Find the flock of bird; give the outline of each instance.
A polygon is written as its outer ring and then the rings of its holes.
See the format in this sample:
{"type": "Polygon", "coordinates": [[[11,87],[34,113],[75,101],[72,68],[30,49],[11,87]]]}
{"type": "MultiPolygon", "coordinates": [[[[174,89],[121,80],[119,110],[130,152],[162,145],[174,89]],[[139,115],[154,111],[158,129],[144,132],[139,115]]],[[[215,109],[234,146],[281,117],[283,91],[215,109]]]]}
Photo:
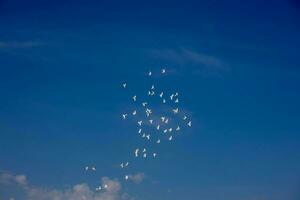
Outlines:
{"type": "MultiPolygon", "coordinates": [[[[139,137],[150,143],[157,145],[161,145],[164,140],[170,142],[175,139],[176,135],[180,133],[184,127],[192,127],[192,122],[186,114],[179,108],[180,96],[178,92],[170,93],[158,90],[156,85],[152,84],[146,92],[145,95],[149,96],[145,99],[145,96],[139,96],[135,94],[131,97],[131,101],[138,107],[121,115],[121,120],[127,120],[131,122],[133,121],[137,127],[138,138],[139,137]],[[164,105],[166,109],[160,110],[159,109],[154,111],[151,106],[154,97],[157,97],[157,100],[164,105]],[[149,129],[152,129],[152,134],[148,133],[149,129]],[[148,102],[143,100],[148,98],[148,102]],[[127,119],[131,118],[131,120],[127,119]]],[[[133,158],[139,158],[146,159],[151,158],[155,158],[159,155],[155,150],[149,149],[145,147],[137,147],[133,149],[132,154],[133,158]]],[[[127,168],[131,166],[130,160],[123,162],[119,163],[119,168],[123,169],[127,168]]],[[[104,184],[96,187],[96,192],[107,188],[110,186],[104,184]]],[[[96,171],[96,166],[86,166],[85,169],[87,171],[96,171]]],[[[160,70],[160,76],[166,76],[167,71],[164,68],[160,70]]],[[[125,90],[129,87],[125,81],[121,86],[125,90]]],[[[126,174],[123,178],[127,181],[130,176],[126,174]]],[[[147,74],[150,78],[153,74],[150,70],[147,74]]]]}

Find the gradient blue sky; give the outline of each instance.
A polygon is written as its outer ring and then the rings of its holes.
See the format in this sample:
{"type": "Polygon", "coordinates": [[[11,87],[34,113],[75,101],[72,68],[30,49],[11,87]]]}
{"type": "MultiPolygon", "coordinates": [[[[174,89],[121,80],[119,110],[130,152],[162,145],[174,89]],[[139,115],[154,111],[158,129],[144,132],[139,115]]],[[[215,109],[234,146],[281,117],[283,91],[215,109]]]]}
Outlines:
{"type": "MultiPolygon", "coordinates": [[[[140,163],[137,169],[148,177],[140,184],[123,184],[123,190],[138,200],[199,200],[296,200],[300,198],[300,61],[300,4],[295,1],[276,0],[272,1],[233,1],[217,0],[176,2],[172,1],[99,1],[95,0],[77,1],[0,0],[0,171],[16,174],[26,174],[31,184],[44,188],[62,188],[83,182],[95,185],[100,177],[106,176],[117,179],[120,174],[115,166],[136,140],[132,135],[132,127],[120,123],[120,114],[124,108],[130,106],[124,99],[124,93],[120,93],[120,84],[126,79],[140,91],[145,85],[144,74],[148,69],[159,70],[164,64],[170,72],[169,84],[181,91],[185,101],[185,108],[191,112],[195,123],[193,128],[175,142],[165,146],[159,159],[153,162],[140,163]],[[96,177],[82,173],[82,169],[89,162],[98,166],[96,177]]],[[[0,199],[19,193],[12,189],[0,189],[0,199]]]]}

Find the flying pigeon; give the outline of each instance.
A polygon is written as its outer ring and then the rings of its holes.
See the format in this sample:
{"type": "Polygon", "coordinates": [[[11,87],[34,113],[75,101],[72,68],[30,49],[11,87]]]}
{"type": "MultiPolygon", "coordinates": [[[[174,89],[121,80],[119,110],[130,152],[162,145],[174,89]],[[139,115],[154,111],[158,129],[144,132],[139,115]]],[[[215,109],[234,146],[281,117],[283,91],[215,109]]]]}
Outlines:
{"type": "Polygon", "coordinates": [[[135,109],[132,114],[132,115],[136,115],[137,111],[135,109]]]}
{"type": "Polygon", "coordinates": [[[136,149],[135,152],[135,157],[138,157],[139,149],[136,149]]]}
{"type": "Polygon", "coordinates": [[[103,187],[100,186],[96,187],[96,191],[100,191],[102,188],[103,187]]]}
{"type": "Polygon", "coordinates": [[[123,114],[122,116],[124,120],[125,120],[128,114],[123,114]]]}
{"type": "Polygon", "coordinates": [[[156,129],[159,130],[160,129],[160,125],[157,125],[156,129]]]}
{"type": "Polygon", "coordinates": [[[174,109],[173,108],[173,113],[176,114],[180,111],[179,110],[178,108],[174,109]]]}
{"type": "Polygon", "coordinates": [[[163,96],[163,92],[161,92],[159,96],[160,96],[161,99],[163,96]]]}
{"type": "Polygon", "coordinates": [[[126,88],[127,85],[128,84],[124,83],[122,84],[123,88],[126,88]]]}
{"type": "Polygon", "coordinates": [[[192,126],[192,122],[190,120],[188,123],[189,128],[190,127],[192,126]]]}
{"type": "Polygon", "coordinates": [[[135,102],[137,97],[137,96],[136,95],[132,97],[135,102]]]}
{"type": "Polygon", "coordinates": [[[139,126],[142,126],[142,121],[139,121],[137,122],[139,126]]]}
{"type": "Polygon", "coordinates": [[[166,73],[166,70],[163,68],[161,71],[162,74],[166,73]]]}
{"type": "Polygon", "coordinates": [[[173,93],[170,97],[171,101],[172,99],[173,101],[174,95],[173,93]]]}
{"type": "Polygon", "coordinates": [[[167,118],[165,121],[166,124],[168,124],[169,119],[167,118]]]}

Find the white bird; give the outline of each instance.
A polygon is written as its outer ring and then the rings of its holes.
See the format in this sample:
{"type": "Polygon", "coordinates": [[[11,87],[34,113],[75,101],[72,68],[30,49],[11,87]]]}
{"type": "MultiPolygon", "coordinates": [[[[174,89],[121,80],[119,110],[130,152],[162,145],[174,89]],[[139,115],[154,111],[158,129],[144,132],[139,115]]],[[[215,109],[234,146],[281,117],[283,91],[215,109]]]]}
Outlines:
{"type": "Polygon", "coordinates": [[[146,112],[150,114],[152,114],[152,110],[148,108],[146,108],[146,112]]]}
{"type": "Polygon", "coordinates": [[[151,91],[148,91],[148,95],[150,96],[151,95],[151,91]]]}
{"type": "Polygon", "coordinates": [[[167,133],[168,129],[166,129],[162,132],[167,133]]]}
{"type": "Polygon", "coordinates": [[[144,108],[147,104],[147,102],[144,102],[142,104],[144,108]]]}
{"type": "Polygon", "coordinates": [[[168,117],[165,121],[165,122],[167,125],[169,121],[168,117]]]}
{"type": "Polygon", "coordinates": [[[99,191],[103,188],[100,186],[96,188],[96,191],[99,191]]]}
{"type": "Polygon", "coordinates": [[[125,180],[128,180],[129,178],[129,176],[127,174],[125,177],[125,180]]]}
{"type": "Polygon", "coordinates": [[[142,152],[145,153],[146,151],[145,147],[142,152]]]}
{"type": "Polygon", "coordinates": [[[154,96],[155,94],[154,90],[153,92],[152,90],[150,93],[151,96],[154,96]]]}
{"type": "Polygon", "coordinates": [[[122,168],[124,168],[124,163],[121,163],[120,166],[122,168]]]}
{"type": "Polygon", "coordinates": [[[155,158],[157,154],[155,153],[153,153],[153,157],[155,158]]]}
{"type": "Polygon", "coordinates": [[[179,95],[177,91],[174,96],[177,97],[179,95]]]}
{"type": "Polygon", "coordinates": [[[172,132],[173,129],[171,128],[170,127],[168,131],[171,132],[172,132]]]}
{"type": "Polygon", "coordinates": [[[159,144],[161,142],[159,138],[156,143],[159,144]]]}
{"type": "Polygon", "coordinates": [[[192,122],[190,120],[188,123],[189,128],[190,127],[192,126],[192,122]]]}
{"type": "Polygon", "coordinates": [[[179,125],[178,127],[177,125],[176,131],[179,131],[180,129],[179,125]]]}
{"type": "Polygon", "coordinates": [[[156,129],[159,130],[160,129],[160,125],[157,125],[156,129]]]}
{"type": "Polygon", "coordinates": [[[142,131],[142,129],[139,129],[138,133],[140,134],[142,131]]]}
{"type": "Polygon", "coordinates": [[[135,101],[136,101],[137,96],[136,95],[132,97],[134,102],[135,101]]]}
{"type": "Polygon", "coordinates": [[[151,87],[151,90],[154,90],[155,88],[155,86],[153,84],[151,87]]]}
{"type": "Polygon", "coordinates": [[[144,134],[143,132],[142,138],[145,138],[146,136],[145,132],[144,134]]]}
{"type": "Polygon", "coordinates": [[[145,159],[147,157],[147,153],[144,153],[143,156],[145,159]]]}
{"type": "Polygon", "coordinates": [[[89,167],[87,166],[86,165],[85,170],[88,171],[89,167]]]}
{"type": "Polygon", "coordinates": [[[150,124],[153,124],[153,120],[151,120],[153,119],[149,120],[150,124]]]}
{"type": "Polygon", "coordinates": [[[150,139],[150,135],[149,133],[146,137],[149,141],[150,139]]]}
{"type": "Polygon", "coordinates": [[[122,84],[123,88],[126,88],[127,85],[128,84],[124,83],[122,84]]]}
{"type": "Polygon", "coordinates": [[[142,121],[139,121],[137,122],[140,127],[142,125],[142,121]]]}
{"type": "Polygon", "coordinates": [[[108,185],[106,184],[105,183],[104,188],[108,188],[108,185]]]}
{"type": "Polygon", "coordinates": [[[138,157],[139,149],[137,148],[134,153],[135,153],[135,157],[138,157]]]}
{"type": "Polygon", "coordinates": [[[183,120],[186,120],[187,118],[187,116],[185,116],[184,115],[183,120]]]}
{"type": "Polygon", "coordinates": [[[132,114],[132,115],[136,115],[137,111],[135,109],[132,114]]]}
{"type": "Polygon", "coordinates": [[[126,162],[125,166],[126,168],[129,164],[129,162],[126,162]]]}
{"type": "Polygon", "coordinates": [[[174,109],[173,108],[173,113],[176,114],[180,111],[179,110],[178,108],[174,109]]]}
{"type": "Polygon", "coordinates": [[[122,116],[124,120],[125,120],[128,114],[123,114],[122,116]]]}
{"type": "Polygon", "coordinates": [[[166,101],[167,100],[163,99],[163,103],[166,103],[166,101]]]}
{"type": "Polygon", "coordinates": [[[166,71],[167,70],[163,68],[161,71],[161,72],[163,75],[166,71]]]}
{"type": "Polygon", "coordinates": [[[169,138],[169,140],[170,142],[173,138],[171,135],[169,138]]]}
{"type": "Polygon", "coordinates": [[[96,171],[96,167],[91,167],[92,172],[93,171],[96,171]]]}
{"type": "Polygon", "coordinates": [[[99,191],[103,188],[100,186],[98,187],[96,187],[96,191],[99,191]]]}
{"type": "Polygon", "coordinates": [[[150,70],[148,74],[150,77],[152,74],[152,72],[150,70]]]}
{"type": "Polygon", "coordinates": [[[165,117],[161,117],[161,121],[164,122],[166,118],[165,117]]]}
{"type": "Polygon", "coordinates": [[[178,97],[177,99],[176,97],[175,103],[178,103],[179,101],[178,97]]]}
{"type": "Polygon", "coordinates": [[[159,96],[160,96],[161,99],[163,96],[163,92],[161,92],[159,96]]]}
{"type": "Polygon", "coordinates": [[[170,97],[171,101],[172,99],[173,101],[174,95],[173,93],[170,97]]]}

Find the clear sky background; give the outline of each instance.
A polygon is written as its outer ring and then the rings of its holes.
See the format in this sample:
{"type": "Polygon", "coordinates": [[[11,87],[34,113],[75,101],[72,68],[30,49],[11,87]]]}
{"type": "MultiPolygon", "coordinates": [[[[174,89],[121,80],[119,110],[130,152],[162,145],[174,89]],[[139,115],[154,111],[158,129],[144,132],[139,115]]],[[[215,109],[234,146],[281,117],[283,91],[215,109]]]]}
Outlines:
{"type": "Polygon", "coordinates": [[[72,192],[77,192],[79,184],[86,183],[91,196],[88,200],[128,199],[147,200],[298,200],[300,196],[300,47],[300,5],[296,0],[252,1],[217,0],[176,2],[172,1],[106,1],[92,0],[78,1],[0,0],[0,199],[26,199],[29,191],[39,191],[39,196],[30,199],[51,199],[54,190],[62,195],[61,199],[76,199],[72,192]],[[191,113],[194,123],[192,128],[172,143],[164,146],[157,160],[138,163],[135,170],[145,175],[141,183],[124,183],[116,166],[137,140],[133,135],[133,127],[120,121],[120,114],[131,105],[125,100],[126,94],[119,89],[122,82],[127,81],[139,91],[146,87],[145,74],[148,70],[158,71],[164,65],[170,72],[167,84],[181,92],[184,100],[184,108],[191,113]],[[101,177],[107,177],[121,186],[105,196],[98,197],[92,190],[99,182],[101,177]],[[91,162],[99,168],[94,176],[84,173],[83,167],[91,162]]]}

